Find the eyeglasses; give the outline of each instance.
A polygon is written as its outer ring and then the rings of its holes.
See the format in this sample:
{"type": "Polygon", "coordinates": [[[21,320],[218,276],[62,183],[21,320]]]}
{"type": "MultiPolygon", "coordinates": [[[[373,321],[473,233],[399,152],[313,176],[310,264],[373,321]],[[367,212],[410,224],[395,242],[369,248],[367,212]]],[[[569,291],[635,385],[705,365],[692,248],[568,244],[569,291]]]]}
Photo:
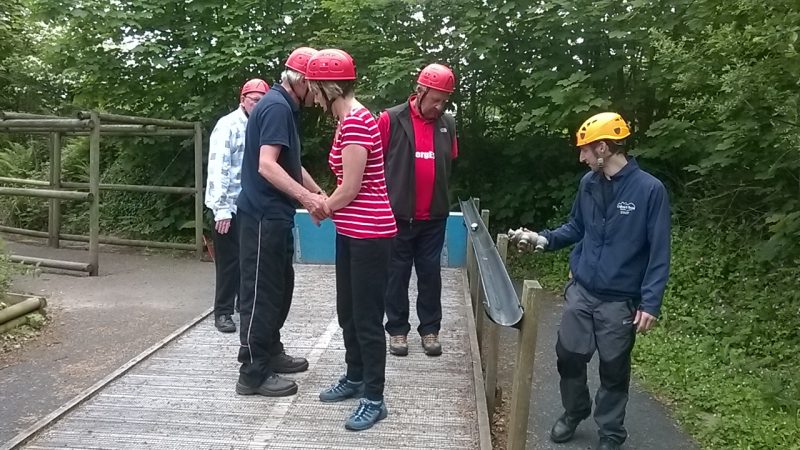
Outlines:
{"type": "Polygon", "coordinates": [[[259,96],[255,97],[249,95],[245,95],[245,99],[246,98],[251,101],[255,103],[257,103],[263,97],[259,96]]]}

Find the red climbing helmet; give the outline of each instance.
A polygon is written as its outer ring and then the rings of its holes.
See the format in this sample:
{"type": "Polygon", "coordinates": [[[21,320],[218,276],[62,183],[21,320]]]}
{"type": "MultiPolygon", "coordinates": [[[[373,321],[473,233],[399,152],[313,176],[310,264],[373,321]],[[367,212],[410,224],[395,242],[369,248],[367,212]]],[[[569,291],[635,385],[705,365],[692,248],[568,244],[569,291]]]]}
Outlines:
{"type": "Polygon", "coordinates": [[[423,68],[418,77],[417,84],[441,91],[451,93],[454,91],[455,77],[451,69],[443,65],[434,63],[423,68]]]}
{"type": "Polygon", "coordinates": [[[316,53],[309,61],[306,75],[306,79],[311,80],[325,81],[344,80],[356,80],[356,72],[354,60],[347,52],[337,49],[324,49],[316,53]]]}
{"type": "Polygon", "coordinates": [[[317,50],[309,47],[299,47],[292,52],[287,59],[285,66],[298,72],[306,76],[308,62],[313,55],[317,53],[317,50]]]}
{"type": "Polygon", "coordinates": [[[262,94],[266,94],[269,89],[268,83],[261,79],[255,78],[249,80],[242,86],[240,95],[242,96],[253,92],[257,92],[262,94]]]}

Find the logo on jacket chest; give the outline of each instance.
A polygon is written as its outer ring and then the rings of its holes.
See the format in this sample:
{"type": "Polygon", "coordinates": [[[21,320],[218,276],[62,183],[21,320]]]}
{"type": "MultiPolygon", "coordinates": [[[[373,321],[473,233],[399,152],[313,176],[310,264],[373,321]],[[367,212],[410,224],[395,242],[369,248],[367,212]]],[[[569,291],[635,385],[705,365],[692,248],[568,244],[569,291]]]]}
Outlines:
{"type": "Polygon", "coordinates": [[[628,215],[634,211],[635,211],[636,207],[636,205],[632,202],[631,202],[619,201],[616,206],[619,211],[620,216],[621,215],[628,215]]]}
{"type": "Polygon", "coordinates": [[[421,159],[434,159],[434,151],[423,152],[421,151],[416,151],[415,154],[416,158],[421,159]]]}

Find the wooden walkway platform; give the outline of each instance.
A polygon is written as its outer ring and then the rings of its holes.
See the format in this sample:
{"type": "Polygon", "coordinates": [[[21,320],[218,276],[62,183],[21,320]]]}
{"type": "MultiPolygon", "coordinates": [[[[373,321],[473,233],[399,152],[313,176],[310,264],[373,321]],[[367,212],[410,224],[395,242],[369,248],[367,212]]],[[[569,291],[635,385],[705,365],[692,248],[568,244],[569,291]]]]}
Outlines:
{"type": "MultiPolygon", "coordinates": [[[[11,448],[142,449],[458,449],[491,448],[474,326],[462,269],[443,269],[443,323],[440,337],[445,351],[440,358],[426,357],[414,330],[409,337],[410,353],[406,358],[387,356],[386,400],[390,416],[368,431],[350,432],[342,426],[358,400],[331,404],[318,401],[318,393],[344,373],[344,348],[335,312],[334,266],[297,264],[294,303],[283,334],[288,353],[308,358],[311,367],[304,373],[289,375],[299,383],[299,394],[281,399],[236,395],[238,334],[219,334],[207,315],[132,364],[119,370],[82,397],[46,418],[10,442],[11,448]]],[[[412,329],[416,326],[412,299],[412,329]]]]}

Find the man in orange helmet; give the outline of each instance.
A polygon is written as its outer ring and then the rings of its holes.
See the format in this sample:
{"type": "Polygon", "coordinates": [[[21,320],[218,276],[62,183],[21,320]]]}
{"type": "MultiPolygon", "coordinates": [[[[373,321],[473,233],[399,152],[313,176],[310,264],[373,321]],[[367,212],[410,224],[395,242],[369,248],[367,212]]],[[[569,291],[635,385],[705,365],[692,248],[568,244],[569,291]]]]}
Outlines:
{"type": "Polygon", "coordinates": [[[441,64],[431,64],[422,69],[418,77],[416,91],[407,101],[383,112],[378,122],[385,154],[385,175],[391,206],[397,222],[398,231],[393,248],[386,298],[386,330],[390,337],[390,353],[399,356],[408,355],[407,336],[410,330],[408,293],[412,264],[416,271],[418,284],[416,307],[419,320],[418,330],[425,353],[430,356],[439,356],[442,352],[439,336],[442,318],[441,297],[441,255],[444,243],[446,221],[449,214],[449,201],[448,186],[452,161],[458,156],[458,149],[454,117],[444,112],[455,85],[455,77],[451,69],[441,64]]]}
{"type": "Polygon", "coordinates": [[[297,202],[301,204],[318,221],[330,216],[323,191],[302,166],[299,124],[301,106],[309,107],[314,103],[306,78],[308,61],[317,51],[304,46],[293,51],[287,59],[280,83],[276,83],[254,108],[247,125],[245,148],[242,166],[242,191],[237,203],[239,211],[241,299],[240,304],[240,374],[235,391],[241,395],[287,396],[295,394],[298,388],[295,382],[277,374],[303,372],[309,367],[306,358],[287,355],[280,332],[288,315],[292,300],[294,284],[294,240],[292,232],[297,202]]]}
{"type": "Polygon", "coordinates": [[[579,423],[590,415],[592,406],[587,385],[587,365],[596,350],[599,355],[600,386],[595,397],[594,416],[599,436],[599,450],[617,450],[627,438],[624,420],[630,382],[631,356],[636,332],[644,332],[651,328],[659,314],[669,274],[670,248],[670,211],[667,191],[660,181],[640,168],[634,158],[626,156],[623,145],[630,132],[629,127],[619,114],[607,112],[590,117],[577,131],[577,140],[581,161],[592,169],[581,180],[568,222],[554,230],[537,233],[524,229],[512,230],[509,234],[520,250],[542,249],[556,250],[576,243],[570,257],[570,270],[573,275],[564,290],[566,303],[559,328],[556,348],[562,403],[565,411],[552,427],[550,437],[556,443],[568,442],[572,438],[579,423]]]}
{"type": "Polygon", "coordinates": [[[219,119],[210,135],[205,203],[214,214],[214,226],[212,234],[216,275],[214,310],[215,325],[218,330],[225,333],[236,332],[236,327],[231,317],[234,312],[235,303],[239,290],[239,246],[236,222],[236,202],[241,190],[241,171],[245,142],[245,131],[248,118],[254,106],[269,89],[266,82],[256,78],[245,82],[240,91],[239,108],[219,119]]]}

